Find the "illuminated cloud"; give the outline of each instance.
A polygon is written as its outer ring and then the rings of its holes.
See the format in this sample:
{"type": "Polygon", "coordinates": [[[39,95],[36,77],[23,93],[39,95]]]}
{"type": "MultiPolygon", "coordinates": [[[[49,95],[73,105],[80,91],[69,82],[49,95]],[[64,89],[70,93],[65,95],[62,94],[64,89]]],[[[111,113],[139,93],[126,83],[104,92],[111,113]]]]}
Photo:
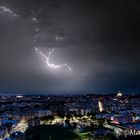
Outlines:
{"type": "Polygon", "coordinates": [[[65,39],[61,36],[58,36],[58,35],[54,38],[57,40],[62,40],[65,39]]]}

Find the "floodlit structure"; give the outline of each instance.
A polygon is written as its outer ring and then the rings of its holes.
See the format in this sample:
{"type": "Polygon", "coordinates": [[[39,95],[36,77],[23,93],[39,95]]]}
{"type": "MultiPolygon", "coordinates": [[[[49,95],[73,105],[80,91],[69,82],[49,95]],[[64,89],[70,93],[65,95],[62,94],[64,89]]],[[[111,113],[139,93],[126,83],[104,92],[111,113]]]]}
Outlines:
{"type": "Polygon", "coordinates": [[[102,99],[103,98],[99,98],[98,102],[99,112],[103,112],[104,111],[102,99]]]}
{"type": "Polygon", "coordinates": [[[122,97],[123,95],[120,91],[117,93],[117,97],[122,97]]]}

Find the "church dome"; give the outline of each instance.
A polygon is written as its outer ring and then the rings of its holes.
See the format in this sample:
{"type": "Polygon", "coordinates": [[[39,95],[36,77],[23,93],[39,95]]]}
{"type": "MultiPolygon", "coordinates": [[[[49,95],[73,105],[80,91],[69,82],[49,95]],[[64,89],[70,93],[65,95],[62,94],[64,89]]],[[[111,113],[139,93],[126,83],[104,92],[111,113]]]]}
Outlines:
{"type": "Polygon", "coordinates": [[[120,91],[117,93],[117,97],[122,97],[123,95],[120,91]]]}

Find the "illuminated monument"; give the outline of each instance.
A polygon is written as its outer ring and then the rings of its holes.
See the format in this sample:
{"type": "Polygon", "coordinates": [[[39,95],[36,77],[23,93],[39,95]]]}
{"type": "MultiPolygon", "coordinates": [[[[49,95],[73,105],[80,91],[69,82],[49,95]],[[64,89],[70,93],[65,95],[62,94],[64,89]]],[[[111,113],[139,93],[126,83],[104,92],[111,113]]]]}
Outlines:
{"type": "Polygon", "coordinates": [[[117,93],[117,97],[122,97],[123,95],[120,91],[117,93]]]}
{"type": "Polygon", "coordinates": [[[98,100],[98,102],[99,112],[103,112],[104,111],[103,104],[103,98],[100,97],[98,100]]]}

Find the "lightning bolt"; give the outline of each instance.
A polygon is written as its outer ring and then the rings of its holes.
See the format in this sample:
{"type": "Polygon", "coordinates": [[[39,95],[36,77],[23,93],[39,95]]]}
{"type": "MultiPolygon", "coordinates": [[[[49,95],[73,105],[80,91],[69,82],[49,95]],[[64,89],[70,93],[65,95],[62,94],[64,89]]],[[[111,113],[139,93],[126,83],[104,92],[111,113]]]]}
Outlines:
{"type": "Polygon", "coordinates": [[[16,14],[10,9],[4,6],[0,6],[0,15],[2,13],[6,13],[11,15],[12,16],[17,17],[19,15],[16,14]]]}
{"type": "Polygon", "coordinates": [[[55,49],[54,48],[50,50],[52,51],[49,51],[48,56],[47,56],[37,48],[35,48],[36,53],[40,55],[44,58],[45,62],[48,66],[49,67],[53,69],[59,69],[64,68],[70,71],[72,70],[71,67],[68,66],[68,64],[63,64],[57,65],[50,63],[50,58],[55,49]]]}
{"type": "MultiPolygon", "coordinates": [[[[49,55],[46,55],[37,48],[40,46],[37,44],[37,42],[39,38],[39,27],[38,25],[39,21],[37,17],[38,17],[42,10],[44,6],[43,3],[42,5],[38,11],[39,12],[32,11],[32,16],[33,14],[32,19],[32,21],[35,27],[34,26],[35,34],[33,40],[33,41],[35,44],[35,46],[39,46],[38,47],[35,47],[35,49],[36,53],[40,55],[42,57],[43,57],[45,62],[49,68],[55,69],[59,69],[63,68],[61,69],[66,69],[70,71],[72,70],[71,67],[68,66],[68,64],[63,64],[57,65],[50,62],[50,60],[51,56],[55,49],[54,48],[49,51],[48,54],[49,55]]],[[[57,36],[56,35],[56,40],[61,40],[64,38],[57,36]]]]}
{"type": "MultiPolygon", "coordinates": [[[[51,63],[50,62],[50,58],[53,52],[54,52],[54,48],[49,51],[48,56],[46,55],[42,52],[36,47],[35,46],[35,50],[37,54],[41,55],[44,59],[46,63],[48,66],[49,67],[53,69],[58,69],[63,68],[64,70],[64,68],[70,71],[71,69],[72,71],[71,67],[68,66],[68,64],[62,64],[58,65],[51,63]]],[[[44,4],[42,4],[42,5],[38,11],[37,12],[33,11],[32,12],[33,17],[32,15],[31,20],[33,22],[35,26],[34,31],[35,29],[35,34],[33,40],[33,41],[38,47],[37,43],[39,36],[39,27],[38,23],[39,23],[37,16],[38,18],[38,16],[41,12],[44,6],[44,4]]],[[[22,15],[18,15],[15,13],[10,9],[4,6],[1,6],[0,4],[0,14],[5,13],[10,15],[14,17],[20,16],[22,15]]],[[[56,35],[56,40],[63,40],[63,37],[57,36],[56,35]]]]}

